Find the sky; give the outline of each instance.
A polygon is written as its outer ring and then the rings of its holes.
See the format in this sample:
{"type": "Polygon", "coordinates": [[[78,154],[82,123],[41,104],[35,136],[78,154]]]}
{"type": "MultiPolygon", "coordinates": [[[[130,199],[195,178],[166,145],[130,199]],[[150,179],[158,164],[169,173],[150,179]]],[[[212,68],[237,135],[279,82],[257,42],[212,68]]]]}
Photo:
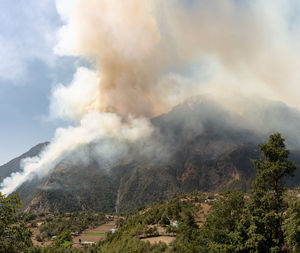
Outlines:
{"type": "Polygon", "coordinates": [[[51,91],[59,82],[70,82],[79,60],[72,57],[59,57],[53,53],[53,48],[57,42],[57,31],[61,24],[60,18],[56,11],[55,2],[51,0],[44,0],[40,1],[30,0],[0,0],[0,54],[1,58],[0,65],[0,164],[3,164],[25,152],[25,151],[39,143],[51,140],[56,127],[64,123],[48,119],[49,102],[51,91]]]}

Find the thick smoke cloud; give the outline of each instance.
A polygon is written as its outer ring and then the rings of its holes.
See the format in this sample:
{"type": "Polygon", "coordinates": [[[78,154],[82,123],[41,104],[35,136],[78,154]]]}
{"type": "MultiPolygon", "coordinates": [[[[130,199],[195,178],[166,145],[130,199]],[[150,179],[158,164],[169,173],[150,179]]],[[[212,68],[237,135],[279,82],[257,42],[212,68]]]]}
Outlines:
{"type": "Polygon", "coordinates": [[[88,57],[94,60],[99,70],[99,76],[100,80],[98,88],[96,101],[87,105],[100,111],[110,111],[118,113],[119,115],[126,116],[130,113],[136,116],[152,116],[155,104],[152,86],[155,86],[157,82],[157,73],[161,71],[160,67],[161,58],[158,48],[160,41],[160,35],[155,18],[149,13],[146,1],[133,0],[120,2],[114,0],[112,1],[75,1],[75,4],[68,1],[57,1],[58,10],[62,17],[66,18],[67,24],[60,30],[61,40],[56,49],[56,53],[88,57]]]}
{"type": "Polygon", "coordinates": [[[300,50],[298,41],[299,37],[299,22],[294,11],[300,7],[295,1],[264,1],[260,0],[250,1],[149,1],[129,0],[121,3],[117,0],[107,1],[79,1],[72,2],[60,0],[57,4],[59,12],[67,23],[60,31],[60,42],[56,48],[56,52],[63,55],[73,55],[87,57],[95,62],[100,81],[97,91],[98,97],[89,106],[101,111],[114,111],[121,115],[152,116],[166,111],[189,96],[204,91],[222,95],[236,91],[282,101],[299,109],[299,62],[300,50]],[[184,77],[190,79],[188,82],[182,83],[184,77]],[[174,75],[180,80],[174,82],[174,75]]]}
{"type": "MultiPolygon", "coordinates": [[[[2,192],[10,193],[22,183],[34,175],[43,176],[53,169],[55,165],[76,151],[76,156],[85,159],[80,147],[93,143],[99,144],[95,153],[114,161],[127,152],[128,144],[142,139],[146,144],[155,130],[148,119],[168,111],[174,106],[192,95],[206,93],[220,104],[225,111],[235,115],[232,125],[247,128],[258,133],[265,133],[271,130],[282,129],[290,133],[298,133],[297,127],[284,127],[285,122],[278,123],[273,116],[264,125],[268,110],[269,100],[278,100],[290,106],[300,108],[299,96],[300,67],[299,20],[294,10],[300,10],[300,4],[292,0],[256,0],[252,1],[222,0],[210,1],[172,0],[122,0],[56,0],[57,9],[65,24],[58,33],[60,40],[54,50],[57,54],[82,57],[89,60],[94,66],[90,69],[80,67],[75,74],[72,83],[68,85],[58,84],[53,91],[50,108],[50,118],[61,118],[72,122],[75,126],[58,130],[50,145],[38,158],[24,161],[24,171],[5,179],[2,185],[2,192]],[[122,143],[120,151],[113,152],[116,143],[122,143]]],[[[149,149],[155,150],[157,144],[153,142],[149,149]]],[[[282,107],[272,106],[272,111],[282,107]]]]}
{"type": "Polygon", "coordinates": [[[73,121],[77,121],[81,119],[89,110],[89,105],[93,104],[97,97],[97,92],[98,88],[99,80],[95,72],[83,67],[80,67],[75,74],[72,83],[67,87],[61,84],[58,85],[54,88],[52,96],[52,101],[50,107],[50,117],[54,119],[57,118],[65,119],[69,119],[73,121]]]}

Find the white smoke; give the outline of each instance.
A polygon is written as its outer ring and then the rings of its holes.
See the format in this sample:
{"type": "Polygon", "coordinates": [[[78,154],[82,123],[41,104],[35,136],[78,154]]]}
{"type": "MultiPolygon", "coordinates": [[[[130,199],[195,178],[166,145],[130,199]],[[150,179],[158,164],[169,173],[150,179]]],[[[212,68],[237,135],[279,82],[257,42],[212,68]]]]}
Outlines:
{"type": "MultiPolygon", "coordinates": [[[[9,177],[3,180],[1,193],[8,194],[12,192],[19,186],[26,181],[33,178],[35,176],[43,177],[50,171],[60,162],[79,148],[93,142],[99,142],[94,151],[98,154],[103,155],[107,152],[110,141],[112,139],[112,144],[117,141],[120,145],[121,150],[126,143],[133,143],[133,142],[146,140],[152,134],[153,128],[147,119],[139,118],[140,119],[129,118],[125,124],[121,118],[115,114],[109,113],[100,113],[97,111],[89,111],[81,120],[79,125],[75,127],[69,126],[71,127],[57,129],[55,136],[52,141],[38,157],[24,159],[22,163],[23,171],[14,173],[9,177]]],[[[109,156],[112,158],[119,153],[119,146],[113,145],[114,149],[109,149],[109,156]]]]}
{"type": "Polygon", "coordinates": [[[80,67],[75,74],[72,83],[68,86],[64,86],[62,83],[56,86],[53,91],[52,98],[50,106],[50,118],[54,119],[57,118],[66,119],[77,122],[80,118],[93,108],[92,104],[93,105],[97,99],[97,92],[98,88],[99,80],[95,72],[83,67],[80,67]]]}

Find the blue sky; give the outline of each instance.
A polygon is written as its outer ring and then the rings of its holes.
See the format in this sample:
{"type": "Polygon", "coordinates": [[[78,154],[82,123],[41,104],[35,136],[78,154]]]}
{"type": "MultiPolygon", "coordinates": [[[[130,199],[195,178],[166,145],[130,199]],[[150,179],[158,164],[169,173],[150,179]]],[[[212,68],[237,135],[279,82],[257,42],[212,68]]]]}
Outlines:
{"type": "Polygon", "coordinates": [[[53,54],[53,47],[56,43],[56,34],[61,22],[56,10],[54,0],[44,0],[40,1],[30,0],[0,0],[0,57],[1,55],[0,67],[0,165],[19,155],[38,143],[51,140],[56,127],[63,124],[60,122],[47,120],[50,96],[52,87],[59,82],[69,82],[71,79],[76,67],[76,63],[75,59],[68,57],[59,57],[53,54]]]}

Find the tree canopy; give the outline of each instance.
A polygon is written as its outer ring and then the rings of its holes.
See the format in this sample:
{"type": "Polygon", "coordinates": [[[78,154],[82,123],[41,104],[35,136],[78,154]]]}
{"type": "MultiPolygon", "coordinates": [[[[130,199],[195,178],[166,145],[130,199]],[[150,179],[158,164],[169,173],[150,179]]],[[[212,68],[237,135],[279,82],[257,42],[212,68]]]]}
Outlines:
{"type": "Polygon", "coordinates": [[[7,197],[0,193],[0,218],[1,216],[0,223],[0,252],[6,252],[4,253],[15,252],[24,252],[28,247],[32,246],[31,239],[31,233],[26,227],[24,223],[17,220],[16,215],[18,210],[21,205],[21,203],[17,195],[11,195],[7,197]]]}

